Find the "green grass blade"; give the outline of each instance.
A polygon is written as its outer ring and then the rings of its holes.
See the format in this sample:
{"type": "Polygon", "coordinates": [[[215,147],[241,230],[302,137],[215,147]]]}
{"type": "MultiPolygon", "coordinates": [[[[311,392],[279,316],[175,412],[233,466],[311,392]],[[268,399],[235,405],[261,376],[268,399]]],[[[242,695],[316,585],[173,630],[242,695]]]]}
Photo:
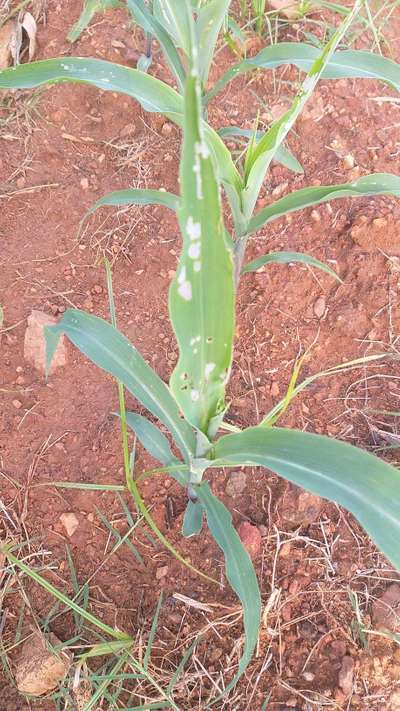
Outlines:
{"type": "Polygon", "coordinates": [[[133,644],[133,640],[127,634],[110,627],[80,606],[55,587],[39,574],[13,555],[6,547],[1,547],[1,551],[11,563],[21,570],[54,597],[94,626],[110,636],[118,640],[123,640],[133,644]]]}
{"type": "Polygon", "coordinates": [[[72,43],[76,41],[89,24],[96,13],[107,10],[107,9],[119,7],[122,4],[117,0],[84,0],[84,7],[80,16],[77,21],[73,26],[67,36],[68,41],[72,43]]]}
{"type": "Polygon", "coordinates": [[[196,638],[185,652],[177,668],[171,678],[167,688],[167,694],[171,694],[176,683],[186,664],[193,652],[199,640],[200,639],[196,638]]]}
{"type": "Polygon", "coordinates": [[[46,329],[47,357],[48,367],[61,334],[65,333],[75,346],[98,366],[115,377],[154,415],[169,429],[184,457],[189,458],[194,449],[194,435],[188,424],[181,419],[177,405],[166,385],[145,361],[137,350],[122,334],[105,320],[78,310],[71,309],[66,311],[59,323],[46,329]]]}
{"type": "Polygon", "coordinates": [[[312,65],[299,93],[298,93],[291,106],[280,119],[271,126],[251,152],[251,158],[246,166],[245,185],[243,193],[243,203],[245,216],[250,220],[261,187],[267,170],[276,153],[277,148],[282,144],[314,90],[324,70],[333,54],[361,7],[362,0],[356,0],[352,11],[336,32],[312,65]]]}
{"type": "Polygon", "coordinates": [[[180,181],[182,192],[179,218],[183,241],[183,248],[175,279],[171,283],[169,298],[169,310],[180,351],[178,363],[171,377],[170,386],[187,420],[202,432],[207,433],[210,420],[224,410],[225,385],[231,365],[234,323],[234,289],[232,252],[226,242],[222,216],[219,190],[209,150],[206,142],[202,125],[198,76],[188,76],[185,92],[185,120],[183,153],[181,162],[180,181]]]}
{"type": "Polygon", "coordinates": [[[392,174],[376,173],[361,178],[351,183],[345,183],[336,185],[305,188],[291,193],[263,209],[250,220],[249,227],[249,232],[255,232],[266,224],[291,212],[340,198],[369,196],[383,194],[400,197],[400,176],[392,174]]]}
{"type": "Polygon", "coordinates": [[[146,111],[165,113],[182,113],[182,97],[173,89],[163,82],[138,70],[99,59],[66,57],[61,59],[51,59],[25,64],[0,72],[0,88],[10,89],[23,88],[35,88],[45,84],[66,81],[78,82],[93,85],[100,89],[123,93],[137,100],[146,111]]]}
{"type": "Polygon", "coordinates": [[[257,641],[261,615],[261,598],[254,568],[247,552],[243,546],[238,534],[232,524],[232,518],[230,513],[219,499],[212,494],[209,484],[205,483],[196,488],[196,492],[205,510],[208,526],[212,535],[225,556],[226,576],[228,581],[239,598],[243,608],[243,619],[245,634],[245,641],[242,656],[239,662],[237,673],[224,690],[224,695],[233,688],[251,660],[257,641]]]}
{"type": "Polygon", "coordinates": [[[143,0],[127,0],[127,5],[132,15],[145,31],[151,34],[158,40],[168,64],[176,79],[181,89],[182,89],[185,79],[185,71],[175,45],[170,36],[163,26],[146,6],[143,0]]]}
{"type": "Polygon", "coordinates": [[[146,189],[126,189],[108,193],[98,200],[90,209],[87,214],[91,214],[101,207],[108,206],[147,205],[161,205],[169,208],[175,212],[179,206],[179,197],[166,191],[146,189]]]}
{"type": "MultiPolygon", "coordinates": [[[[290,170],[297,173],[303,174],[304,172],[303,166],[301,165],[286,146],[281,145],[276,152],[274,160],[290,170]]],[[[253,136],[254,131],[233,126],[227,126],[218,130],[218,135],[223,138],[236,137],[241,137],[249,139],[253,136]]],[[[260,140],[263,134],[263,131],[256,131],[256,139],[260,140]]]]}
{"type": "Polygon", "coordinates": [[[348,509],[355,516],[378,546],[399,570],[400,568],[400,471],[374,456],[349,444],[326,437],[293,430],[258,426],[250,428],[240,433],[225,436],[218,441],[215,447],[215,455],[234,465],[260,465],[268,468],[292,482],[318,495],[334,501],[348,509]]]}
{"type": "MultiPolygon", "coordinates": [[[[233,79],[246,73],[258,69],[273,69],[290,64],[297,66],[301,71],[308,72],[319,55],[319,49],[309,44],[285,42],[271,45],[262,50],[254,57],[238,63],[228,70],[208,93],[205,99],[206,104],[233,79]]],[[[360,50],[335,51],[322,73],[321,78],[326,79],[355,78],[381,80],[398,91],[400,90],[400,78],[399,65],[392,60],[376,54],[360,50]]]]}
{"type": "Polygon", "coordinates": [[[319,260],[307,254],[296,252],[274,252],[264,255],[246,264],[242,269],[242,273],[252,272],[256,271],[266,264],[271,263],[287,264],[294,262],[303,263],[317,268],[327,273],[341,283],[341,280],[334,270],[319,260]]]}
{"type": "Polygon", "coordinates": [[[161,607],[163,599],[163,594],[161,590],[155,613],[153,618],[146,649],[143,660],[143,668],[147,671],[149,663],[155,636],[158,624],[161,607]]]}

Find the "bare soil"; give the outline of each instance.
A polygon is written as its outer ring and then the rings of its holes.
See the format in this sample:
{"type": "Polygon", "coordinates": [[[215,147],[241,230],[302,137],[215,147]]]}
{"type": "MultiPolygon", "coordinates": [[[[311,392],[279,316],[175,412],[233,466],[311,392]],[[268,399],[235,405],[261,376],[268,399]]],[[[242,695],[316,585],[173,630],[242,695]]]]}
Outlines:
{"type": "MultiPolygon", "coordinates": [[[[143,112],[133,100],[89,87],[62,84],[41,91],[37,103],[0,133],[1,267],[0,300],[6,316],[1,337],[0,498],[16,526],[2,515],[3,536],[36,539],[50,552],[54,568],[47,578],[71,595],[72,589],[66,558],[66,543],[70,545],[79,582],[91,578],[91,612],[132,634],[149,627],[161,588],[165,593],[157,651],[165,666],[178,661],[186,642],[207,628],[195,654],[209,674],[175,699],[182,709],[202,708],[215,682],[235,671],[242,632],[239,615],[224,622],[224,615],[240,609],[228,586],[210,586],[141,534],[132,538],[145,562],[141,564],[126,545],[104,563],[109,534],[99,512],[123,535],[129,527],[115,494],[57,489],[36,484],[53,481],[124,483],[118,421],[110,414],[117,409],[116,385],[68,343],[68,365],[47,380],[25,363],[23,351],[26,320],[33,308],[58,316],[71,305],[107,318],[108,309],[102,253],[113,259],[114,286],[119,326],[166,381],[178,355],[167,316],[167,290],[181,244],[175,217],[162,208],[129,209],[116,215],[105,211],[80,227],[80,221],[93,202],[109,190],[132,186],[162,187],[176,192],[180,134],[160,116],[143,112]],[[212,613],[197,611],[172,598],[175,591],[214,607],[212,613]],[[80,524],[69,540],[59,519],[64,512],[74,512],[80,524]],[[157,570],[167,566],[167,574],[157,579],[157,570]]],[[[266,610],[257,655],[232,699],[220,708],[259,709],[270,691],[269,711],[334,708],[399,711],[400,658],[397,647],[386,639],[371,636],[367,650],[354,632],[355,615],[347,590],[357,591],[363,621],[368,627],[372,601],[397,577],[350,515],[325,501],[314,520],[290,527],[284,508],[294,493],[272,472],[249,470],[245,491],[233,500],[224,490],[230,473],[213,472],[212,488],[231,509],[235,525],[248,520],[261,528],[263,546],[255,563],[266,610]],[[354,683],[349,697],[339,687],[339,672],[347,655],[354,660],[354,683]]],[[[337,202],[286,217],[261,230],[251,242],[249,257],[280,249],[307,252],[335,267],[344,283],[302,265],[274,266],[245,278],[240,285],[235,361],[229,395],[232,402],[228,419],[242,426],[255,424],[285,393],[297,355],[310,349],[301,377],[367,354],[399,351],[400,203],[393,198],[337,202]]],[[[322,81],[288,143],[306,171],[298,176],[275,164],[259,205],[303,186],[343,182],[374,171],[398,172],[400,148],[399,105],[373,100],[394,93],[376,82],[322,81]],[[356,166],[349,171],[344,156],[352,154],[356,166]]],[[[390,359],[337,377],[320,379],[294,401],[281,424],[337,437],[366,448],[372,448],[375,428],[391,430],[394,419],[373,414],[373,410],[399,410],[400,378],[398,364],[390,359]]],[[[141,33],[131,31],[123,11],[106,12],[71,49],[65,35],[80,11],[80,0],[63,4],[49,0],[46,25],[39,25],[39,58],[65,55],[96,56],[129,65],[142,42],[141,33]]],[[[232,83],[209,111],[212,125],[250,127],[257,113],[277,112],[296,89],[296,70],[257,73],[232,83]]],[[[222,556],[207,534],[187,542],[180,535],[185,496],[176,483],[163,476],[143,482],[141,490],[157,524],[181,554],[206,573],[224,581],[222,556]]],[[[25,701],[6,676],[0,683],[0,711],[55,708],[55,701],[25,701]]],[[[52,604],[49,596],[25,580],[30,606],[25,619],[44,618],[52,604]]],[[[5,640],[12,639],[20,609],[18,595],[6,596],[5,640]]],[[[400,62],[400,10],[388,29],[391,50],[400,62]]],[[[54,621],[52,631],[65,641],[73,632],[73,619],[65,614],[54,621]]],[[[226,48],[219,53],[215,76],[235,60],[226,48]]],[[[138,446],[137,472],[154,464],[138,446]]],[[[161,79],[169,76],[158,58],[150,71],[161,79]]],[[[281,39],[295,39],[296,29],[288,29],[281,39]]],[[[29,95],[22,93],[11,100],[21,105],[29,95]]],[[[140,405],[129,397],[129,406],[140,413],[140,405]]],[[[252,38],[254,53],[259,39],[252,38]]]]}

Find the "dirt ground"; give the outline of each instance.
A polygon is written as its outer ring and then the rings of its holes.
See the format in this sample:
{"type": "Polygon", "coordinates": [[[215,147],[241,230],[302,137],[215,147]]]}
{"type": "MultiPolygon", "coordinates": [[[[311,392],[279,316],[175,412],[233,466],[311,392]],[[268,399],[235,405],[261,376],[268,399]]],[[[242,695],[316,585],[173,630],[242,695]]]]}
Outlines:
{"type": "MultiPolygon", "coordinates": [[[[47,578],[70,595],[73,590],[65,554],[69,543],[79,583],[90,578],[90,608],[94,614],[134,635],[150,626],[160,589],[166,592],[156,649],[163,667],[177,663],[187,642],[204,630],[196,651],[191,686],[174,699],[181,709],[201,709],[223,674],[229,677],[237,662],[242,632],[238,603],[228,587],[210,586],[141,534],[131,537],[145,564],[125,545],[103,563],[110,546],[105,516],[123,536],[129,526],[116,494],[36,487],[37,483],[53,481],[123,483],[119,425],[111,413],[117,409],[116,384],[68,344],[68,364],[46,380],[24,360],[25,321],[34,308],[58,317],[70,305],[107,317],[108,307],[102,253],[113,260],[114,287],[119,326],[166,381],[178,355],[167,317],[167,288],[179,254],[180,238],[175,218],[162,207],[101,212],[80,229],[80,221],[94,201],[108,191],[130,186],[162,187],[176,192],[180,132],[158,115],[144,113],[133,100],[85,86],[61,85],[41,90],[35,103],[24,93],[2,99],[17,115],[0,129],[1,270],[0,299],[5,317],[1,338],[0,499],[12,521],[1,511],[3,537],[30,540],[50,553],[52,568],[47,578]],[[69,539],[59,519],[65,512],[74,512],[80,524],[69,539]],[[176,592],[211,606],[208,612],[195,609],[172,597],[176,592]]],[[[348,590],[356,592],[362,622],[369,627],[373,602],[398,576],[368,540],[353,518],[337,507],[314,499],[301,510],[297,493],[271,472],[248,470],[245,490],[233,497],[227,492],[228,472],[213,472],[212,488],[232,511],[235,526],[246,520],[260,527],[263,548],[255,563],[265,610],[257,654],[233,697],[219,708],[259,710],[270,692],[268,711],[335,709],[400,710],[400,655],[397,646],[381,636],[360,637],[348,590]],[[353,673],[348,694],[338,684],[347,658],[353,673]]],[[[393,198],[334,202],[278,221],[258,232],[250,246],[250,257],[278,249],[307,252],[335,267],[344,283],[302,265],[270,266],[265,272],[247,275],[240,285],[235,361],[229,395],[233,402],[227,419],[242,426],[255,424],[285,393],[297,354],[310,349],[301,378],[351,359],[382,352],[398,354],[400,326],[400,203],[393,198]]],[[[259,205],[300,187],[350,180],[373,171],[398,172],[400,149],[400,105],[373,100],[394,93],[376,82],[322,81],[290,139],[290,148],[304,166],[304,176],[274,164],[259,205]],[[353,169],[343,158],[350,153],[354,158],[353,169]]],[[[400,375],[398,364],[389,358],[336,377],[320,379],[295,400],[281,424],[331,435],[370,449],[376,442],[376,428],[395,431],[395,420],[372,411],[399,409],[400,375]]],[[[122,9],[101,15],[72,49],[65,36],[80,12],[81,0],[64,3],[48,0],[46,24],[39,24],[39,59],[62,55],[97,56],[131,66],[143,36],[131,31],[122,9]]],[[[280,111],[295,91],[298,72],[288,69],[242,77],[227,88],[209,112],[212,125],[250,127],[258,111],[266,121],[280,111]]],[[[180,553],[205,572],[223,581],[223,560],[208,534],[186,542],[180,535],[185,496],[176,483],[161,476],[143,483],[141,490],[156,522],[180,553]]],[[[0,679],[0,711],[56,708],[55,701],[24,700],[7,675],[0,679]]],[[[23,583],[31,606],[25,609],[24,625],[44,618],[52,604],[50,597],[27,580],[23,583]]],[[[4,640],[11,641],[22,609],[18,594],[6,596],[4,640]]],[[[400,13],[399,9],[387,30],[391,51],[400,62],[400,13]]],[[[62,641],[73,636],[72,616],[57,617],[50,627],[62,641]]],[[[227,48],[219,52],[215,76],[235,60],[227,48]]],[[[153,464],[138,446],[137,472],[153,464]]],[[[168,71],[156,61],[150,72],[166,80],[168,71]]],[[[294,27],[284,30],[281,39],[296,39],[294,27]]],[[[129,407],[140,412],[140,405],[129,397],[129,407]]],[[[259,40],[253,36],[253,53],[260,47],[259,40]]],[[[14,665],[18,648],[9,657],[14,665]]]]}

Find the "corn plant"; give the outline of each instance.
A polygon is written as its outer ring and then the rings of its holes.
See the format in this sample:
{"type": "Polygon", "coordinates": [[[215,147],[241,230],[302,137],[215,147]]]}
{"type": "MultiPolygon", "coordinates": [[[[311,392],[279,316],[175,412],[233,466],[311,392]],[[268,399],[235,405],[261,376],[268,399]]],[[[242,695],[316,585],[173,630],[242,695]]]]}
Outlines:
{"type": "Polygon", "coordinates": [[[230,4],[228,0],[191,1],[154,0],[152,14],[142,0],[127,0],[127,6],[146,32],[156,35],[179,90],[141,71],[97,59],[65,58],[42,61],[0,73],[0,88],[30,88],[51,82],[72,81],[88,83],[104,90],[119,91],[139,101],[145,110],[161,112],[184,130],[180,169],[180,195],[154,190],[131,189],[108,194],[93,206],[132,204],[161,204],[177,212],[183,242],[179,263],[169,291],[169,314],[179,348],[179,359],[167,386],[117,328],[113,307],[111,323],[79,310],[67,310],[58,324],[47,332],[48,365],[62,333],[98,366],[115,377],[119,384],[120,408],[127,486],[136,498],[145,517],[152,523],[131,471],[126,427],[130,426],[145,449],[187,490],[188,501],[183,523],[183,536],[199,535],[205,522],[225,558],[226,577],[242,603],[245,641],[237,672],[225,689],[232,688],[249,663],[256,644],[261,614],[261,600],[254,567],[236,532],[229,511],[213,493],[204,475],[216,468],[252,465],[265,467],[318,495],[336,502],[351,511],[393,564],[400,569],[400,473],[395,468],[358,448],[327,437],[273,426],[287,404],[284,400],[256,426],[221,434],[232,427],[223,422],[227,411],[226,390],[232,366],[236,291],[240,277],[268,262],[303,261],[335,274],[325,265],[304,254],[276,252],[246,264],[245,253],[248,236],[276,218],[296,210],[341,197],[383,194],[400,195],[400,177],[389,174],[373,174],[348,184],[311,187],[291,193],[253,214],[257,199],[272,159],[297,167],[294,159],[284,146],[285,139],[320,78],[354,77],[381,79],[395,89],[400,89],[400,68],[390,60],[364,52],[336,50],[362,4],[359,0],[322,52],[309,45],[285,43],[267,47],[255,57],[236,64],[207,92],[208,76],[220,28],[230,4]],[[288,111],[266,131],[251,133],[242,165],[236,166],[221,137],[207,122],[207,104],[227,83],[242,73],[293,63],[308,75],[288,111]],[[159,424],[137,414],[125,411],[124,386],[159,424]],[[228,199],[235,231],[229,235],[221,208],[222,189],[228,199]],[[170,439],[159,429],[162,424],[170,439]]]}

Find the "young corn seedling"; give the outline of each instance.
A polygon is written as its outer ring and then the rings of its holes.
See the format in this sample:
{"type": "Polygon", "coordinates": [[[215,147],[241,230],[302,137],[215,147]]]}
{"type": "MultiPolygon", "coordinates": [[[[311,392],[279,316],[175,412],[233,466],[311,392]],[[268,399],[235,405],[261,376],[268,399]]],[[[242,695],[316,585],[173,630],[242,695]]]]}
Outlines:
{"type": "Polygon", "coordinates": [[[146,32],[156,35],[179,91],[143,72],[97,59],[67,58],[37,62],[0,73],[0,88],[27,88],[58,81],[75,81],[93,84],[103,90],[119,91],[138,100],[145,110],[161,112],[184,129],[180,168],[180,196],[156,190],[127,190],[107,195],[93,206],[132,204],[162,204],[177,212],[183,243],[177,271],[169,290],[169,312],[179,349],[179,360],[167,386],[113,324],[78,310],[68,310],[57,325],[48,330],[48,364],[63,333],[89,358],[118,380],[127,485],[147,516],[136,481],[131,474],[126,428],[130,426],[143,446],[189,493],[183,527],[184,536],[200,535],[205,517],[209,530],[225,556],[227,579],[242,603],[245,641],[237,672],[225,689],[229,692],[247,666],[256,645],[261,613],[261,601],[255,572],[225,506],[214,495],[203,474],[215,468],[245,465],[265,467],[316,494],[336,502],[351,511],[394,565],[400,569],[400,471],[362,450],[327,437],[272,426],[280,412],[266,414],[258,426],[220,436],[228,406],[224,398],[232,364],[236,289],[240,276],[268,262],[303,261],[335,274],[326,266],[305,254],[272,253],[245,264],[247,236],[272,220],[299,209],[341,197],[382,194],[400,195],[400,177],[389,174],[373,174],[348,184],[311,187],[294,192],[254,214],[257,199],[272,160],[298,166],[284,147],[285,139],[320,78],[329,79],[348,77],[381,79],[397,90],[400,86],[400,68],[390,60],[364,52],[336,50],[362,4],[359,0],[322,52],[306,44],[284,43],[264,48],[256,57],[236,64],[206,93],[206,88],[217,37],[230,3],[226,0],[175,3],[171,0],[153,0],[153,13],[141,0],[127,0],[127,6],[146,32]],[[308,75],[288,111],[265,132],[252,132],[241,169],[236,167],[220,135],[205,121],[208,102],[236,76],[258,69],[272,68],[293,63],[308,75]],[[179,456],[175,455],[166,436],[150,420],[124,409],[124,386],[170,434],[179,456]],[[234,236],[227,233],[221,207],[222,188],[228,200],[234,223],[234,236]]]}

